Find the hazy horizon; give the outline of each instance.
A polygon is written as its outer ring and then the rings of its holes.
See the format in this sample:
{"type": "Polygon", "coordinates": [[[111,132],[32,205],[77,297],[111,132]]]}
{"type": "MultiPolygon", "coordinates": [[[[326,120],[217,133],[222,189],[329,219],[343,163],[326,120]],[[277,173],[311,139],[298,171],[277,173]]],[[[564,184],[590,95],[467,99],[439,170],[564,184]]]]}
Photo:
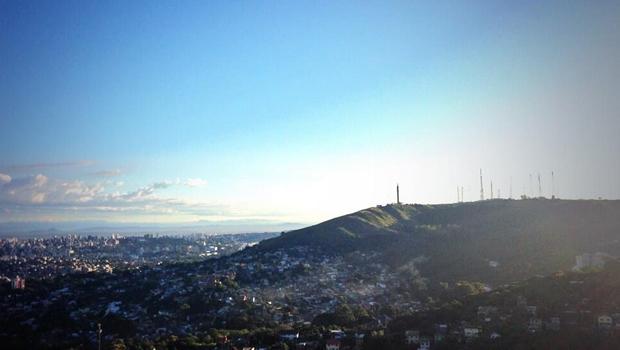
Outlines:
{"type": "Polygon", "coordinates": [[[374,205],[395,202],[395,187],[398,182],[403,203],[448,203],[457,201],[456,188],[463,186],[465,201],[479,200],[479,169],[483,170],[485,193],[490,198],[490,181],[502,197],[537,196],[540,173],[543,197],[552,195],[551,175],[554,171],[554,194],[563,199],[620,199],[620,115],[620,2],[529,1],[507,4],[483,1],[430,4],[406,1],[380,2],[155,2],[1,1],[0,12],[0,108],[0,223],[56,223],[105,222],[111,225],[142,224],[177,225],[205,220],[215,225],[230,222],[282,224],[312,224],[374,205]]]}

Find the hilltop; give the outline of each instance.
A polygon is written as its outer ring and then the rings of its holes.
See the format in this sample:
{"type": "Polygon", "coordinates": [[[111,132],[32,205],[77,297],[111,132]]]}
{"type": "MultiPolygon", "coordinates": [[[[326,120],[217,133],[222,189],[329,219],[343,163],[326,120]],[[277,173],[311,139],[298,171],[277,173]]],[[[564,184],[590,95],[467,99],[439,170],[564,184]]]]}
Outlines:
{"type": "Polygon", "coordinates": [[[555,271],[571,269],[575,265],[576,255],[599,252],[615,256],[620,255],[620,201],[592,200],[551,200],[543,199],[509,200],[497,199],[476,202],[435,205],[405,204],[393,204],[369,208],[302,229],[284,233],[278,237],[261,242],[256,249],[267,251],[302,246],[311,246],[337,254],[346,254],[351,252],[372,250],[381,252],[383,260],[395,266],[404,265],[418,258],[417,268],[437,278],[448,280],[463,279],[496,282],[508,282],[530,277],[537,274],[548,274],[555,271]]]}

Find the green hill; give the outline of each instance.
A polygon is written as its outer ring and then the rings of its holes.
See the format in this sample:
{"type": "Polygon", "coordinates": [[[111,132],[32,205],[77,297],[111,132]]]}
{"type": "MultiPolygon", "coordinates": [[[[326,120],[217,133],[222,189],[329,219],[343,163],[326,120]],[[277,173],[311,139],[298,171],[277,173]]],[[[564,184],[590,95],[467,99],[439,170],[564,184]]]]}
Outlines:
{"type": "Polygon", "coordinates": [[[389,205],[387,206],[370,208],[329,220],[322,223],[298,230],[288,232],[279,237],[261,242],[260,246],[267,249],[280,248],[302,245],[320,246],[331,251],[344,251],[357,248],[366,240],[376,236],[390,236],[414,230],[416,226],[416,219],[419,213],[418,207],[411,205],[389,205]]]}
{"type": "Polygon", "coordinates": [[[393,265],[403,265],[417,257],[426,261],[416,266],[424,275],[447,281],[461,279],[495,282],[508,282],[573,267],[577,254],[602,252],[615,256],[620,255],[620,201],[584,200],[560,200],[530,199],[526,200],[497,200],[439,205],[421,205],[395,204],[370,208],[302,229],[285,233],[278,237],[261,242],[256,249],[265,250],[288,248],[299,246],[311,246],[336,254],[345,254],[355,251],[375,250],[381,253],[381,259],[393,265]]]}

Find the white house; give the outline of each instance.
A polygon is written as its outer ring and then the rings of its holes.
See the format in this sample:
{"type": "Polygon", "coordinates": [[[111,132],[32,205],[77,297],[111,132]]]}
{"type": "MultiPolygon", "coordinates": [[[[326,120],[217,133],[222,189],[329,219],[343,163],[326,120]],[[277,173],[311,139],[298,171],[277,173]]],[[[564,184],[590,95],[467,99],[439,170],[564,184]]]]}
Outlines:
{"type": "Polygon", "coordinates": [[[597,321],[598,327],[602,329],[611,329],[613,325],[613,318],[608,315],[600,315],[599,317],[598,315],[597,321]]]}
{"type": "Polygon", "coordinates": [[[463,332],[464,336],[469,339],[473,338],[477,338],[480,335],[481,331],[479,328],[475,327],[464,327],[463,332]]]}
{"type": "Polygon", "coordinates": [[[420,336],[419,331],[415,330],[409,330],[405,332],[406,341],[408,345],[417,344],[419,344],[420,340],[420,336]]]}

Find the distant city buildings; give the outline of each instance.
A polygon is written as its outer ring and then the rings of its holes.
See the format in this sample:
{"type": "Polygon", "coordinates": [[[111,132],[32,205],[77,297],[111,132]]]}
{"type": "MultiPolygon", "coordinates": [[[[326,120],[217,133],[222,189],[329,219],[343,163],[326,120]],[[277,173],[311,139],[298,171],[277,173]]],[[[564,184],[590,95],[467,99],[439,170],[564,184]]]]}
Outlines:
{"type": "Polygon", "coordinates": [[[106,237],[70,235],[41,238],[18,239],[14,238],[0,239],[0,277],[12,282],[12,276],[18,276],[39,279],[47,279],[72,273],[81,273],[96,272],[111,273],[116,269],[133,269],[145,266],[154,266],[169,262],[192,261],[223,256],[234,253],[263,239],[274,237],[276,233],[255,233],[251,234],[223,235],[206,235],[196,234],[185,236],[155,236],[151,234],[140,236],[131,236],[125,237],[115,234],[106,237]]]}
{"type": "Polygon", "coordinates": [[[596,269],[603,268],[605,264],[604,257],[605,259],[606,254],[598,252],[593,254],[586,253],[576,256],[576,264],[573,269],[573,270],[577,271],[581,271],[587,269],[594,268],[596,269]]]}

